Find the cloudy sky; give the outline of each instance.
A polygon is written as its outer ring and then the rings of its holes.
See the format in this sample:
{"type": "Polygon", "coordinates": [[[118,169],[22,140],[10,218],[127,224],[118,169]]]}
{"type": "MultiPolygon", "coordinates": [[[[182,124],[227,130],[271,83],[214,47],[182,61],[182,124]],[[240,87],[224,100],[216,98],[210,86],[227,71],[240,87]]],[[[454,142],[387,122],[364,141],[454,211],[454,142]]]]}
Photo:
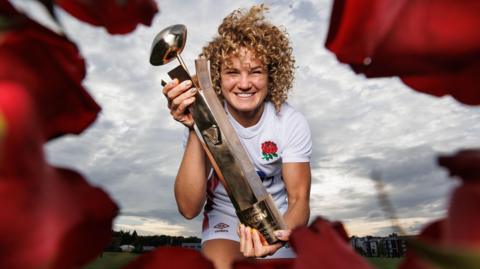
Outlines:
{"type": "MultiPolygon", "coordinates": [[[[372,172],[378,173],[385,183],[391,201],[404,229],[413,234],[428,221],[444,216],[449,194],[455,183],[436,163],[436,155],[452,153],[461,148],[480,147],[480,108],[462,105],[449,97],[437,98],[418,93],[404,86],[397,78],[367,79],[352,72],[348,66],[339,63],[333,55],[324,48],[332,2],[328,0],[312,0],[286,1],[265,1],[271,8],[268,19],[286,28],[290,36],[296,58],[296,81],[288,101],[305,115],[311,127],[314,145],[312,164],[311,220],[320,215],[333,220],[342,220],[351,235],[386,235],[391,232],[390,223],[378,202],[376,189],[371,178],[372,172]]],[[[159,67],[151,66],[148,62],[151,44],[156,34],[165,27],[174,24],[185,24],[188,29],[187,45],[182,55],[192,71],[194,61],[202,46],[214,36],[218,25],[225,16],[234,9],[251,6],[259,1],[224,1],[204,0],[172,1],[158,1],[161,11],[155,18],[151,27],[141,27],[127,36],[109,36],[104,30],[81,23],[60,11],[60,18],[68,35],[77,43],[88,64],[88,73],[85,86],[103,109],[96,122],[81,135],[61,138],[49,143],[46,149],[49,161],[55,165],[73,168],[82,172],[92,184],[103,187],[121,207],[121,212],[115,221],[115,230],[135,230],[141,234],[200,235],[201,216],[189,221],[178,215],[173,195],[173,183],[182,153],[181,140],[182,126],[171,119],[159,82],[175,64],[159,67]]],[[[45,23],[41,10],[31,5],[31,1],[16,1],[21,8],[45,23]]]]}

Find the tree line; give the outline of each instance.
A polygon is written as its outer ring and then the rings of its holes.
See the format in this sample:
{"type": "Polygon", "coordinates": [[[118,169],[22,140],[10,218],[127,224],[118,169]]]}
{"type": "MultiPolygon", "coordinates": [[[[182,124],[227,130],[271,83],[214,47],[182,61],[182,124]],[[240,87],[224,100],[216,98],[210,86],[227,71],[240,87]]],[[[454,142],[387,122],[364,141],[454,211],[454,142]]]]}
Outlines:
{"type": "Polygon", "coordinates": [[[135,229],[133,232],[127,231],[112,231],[112,238],[109,244],[105,247],[105,251],[121,251],[120,246],[125,245],[132,245],[135,247],[134,252],[143,252],[145,246],[159,247],[162,246],[176,246],[180,247],[184,243],[200,243],[201,239],[197,237],[170,236],[168,235],[156,235],[146,236],[138,235],[135,229]]]}

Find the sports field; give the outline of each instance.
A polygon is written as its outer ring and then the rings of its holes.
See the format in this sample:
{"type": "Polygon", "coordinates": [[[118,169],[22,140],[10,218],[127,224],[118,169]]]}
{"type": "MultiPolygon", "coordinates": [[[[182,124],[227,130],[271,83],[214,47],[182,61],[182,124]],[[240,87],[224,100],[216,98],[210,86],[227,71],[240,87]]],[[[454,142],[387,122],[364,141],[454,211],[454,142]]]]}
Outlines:
{"type": "Polygon", "coordinates": [[[137,256],[140,254],[138,254],[121,252],[104,252],[103,254],[91,263],[85,267],[83,268],[86,269],[119,269],[133,259],[137,256]]]}
{"type": "MultiPolygon", "coordinates": [[[[104,252],[102,256],[97,258],[97,259],[83,269],[119,269],[140,254],[117,252],[104,252]]],[[[384,258],[368,258],[368,261],[378,269],[394,269],[402,259],[384,258]]]]}
{"type": "Polygon", "coordinates": [[[396,268],[401,261],[403,259],[397,258],[367,258],[368,261],[377,268],[380,269],[392,269],[396,268]]]}

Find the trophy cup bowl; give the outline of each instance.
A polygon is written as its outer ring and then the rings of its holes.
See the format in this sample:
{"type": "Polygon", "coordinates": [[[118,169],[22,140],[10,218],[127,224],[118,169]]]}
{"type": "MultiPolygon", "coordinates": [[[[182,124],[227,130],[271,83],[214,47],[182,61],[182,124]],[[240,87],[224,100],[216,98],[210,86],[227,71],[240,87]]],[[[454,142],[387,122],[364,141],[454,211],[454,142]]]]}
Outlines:
{"type": "MultiPolygon", "coordinates": [[[[168,27],[162,30],[154,39],[151,49],[150,59],[150,63],[155,66],[163,65],[171,61],[175,58],[178,58],[179,54],[183,51],[186,42],[187,32],[186,26],[181,24],[177,24],[168,27]]],[[[184,62],[180,60],[178,61],[184,62]]]]}

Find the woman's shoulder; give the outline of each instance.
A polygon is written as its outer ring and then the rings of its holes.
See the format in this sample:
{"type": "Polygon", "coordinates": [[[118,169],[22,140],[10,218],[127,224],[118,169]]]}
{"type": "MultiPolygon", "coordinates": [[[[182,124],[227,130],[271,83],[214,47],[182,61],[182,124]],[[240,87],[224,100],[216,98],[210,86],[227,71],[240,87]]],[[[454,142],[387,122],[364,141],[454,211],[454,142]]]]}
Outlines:
{"type": "MultiPolygon", "coordinates": [[[[304,118],[303,114],[294,107],[287,102],[285,102],[281,105],[280,110],[276,115],[281,119],[287,120],[291,120],[293,118],[304,118]]],[[[271,109],[275,110],[273,103],[270,103],[271,109]]]]}

